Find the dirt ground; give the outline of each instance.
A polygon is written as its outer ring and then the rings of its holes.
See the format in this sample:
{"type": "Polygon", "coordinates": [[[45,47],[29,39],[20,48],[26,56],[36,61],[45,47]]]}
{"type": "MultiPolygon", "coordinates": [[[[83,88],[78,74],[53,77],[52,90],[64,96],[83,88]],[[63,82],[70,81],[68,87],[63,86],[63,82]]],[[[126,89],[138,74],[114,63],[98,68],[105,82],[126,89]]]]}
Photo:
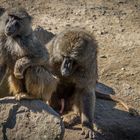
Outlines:
{"type": "MultiPolygon", "coordinates": [[[[63,30],[67,27],[79,26],[84,28],[93,33],[96,38],[98,42],[99,48],[98,58],[99,76],[99,81],[110,87],[114,89],[116,95],[122,98],[126,102],[131,105],[140,113],[140,0],[74,0],[0,0],[0,5],[6,8],[19,5],[25,7],[34,18],[33,23],[34,27],[39,25],[52,32],[56,34],[63,30]]],[[[140,140],[140,116],[136,117],[131,116],[126,112],[122,106],[113,102],[101,100],[98,99],[96,105],[95,120],[97,135],[97,140],[140,140]]],[[[79,124],[71,129],[66,129],[64,140],[70,140],[72,139],[77,140],[83,139],[80,134],[81,130],[79,124]]]]}

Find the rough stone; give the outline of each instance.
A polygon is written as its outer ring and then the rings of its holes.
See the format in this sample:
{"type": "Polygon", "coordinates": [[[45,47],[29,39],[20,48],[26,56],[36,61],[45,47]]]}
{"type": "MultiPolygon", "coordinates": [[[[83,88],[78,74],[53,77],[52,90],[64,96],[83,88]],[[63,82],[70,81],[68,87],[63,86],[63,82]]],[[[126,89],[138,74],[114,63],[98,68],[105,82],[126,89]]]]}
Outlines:
{"type": "Polygon", "coordinates": [[[64,126],[62,121],[61,120],[59,115],[50,107],[46,104],[44,103],[40,100],[27,100],[17,101],[12,97],[7,97],[0,99],[0,140],[49,140],[59,140],[63,139],[64,131],[64,126]]]}

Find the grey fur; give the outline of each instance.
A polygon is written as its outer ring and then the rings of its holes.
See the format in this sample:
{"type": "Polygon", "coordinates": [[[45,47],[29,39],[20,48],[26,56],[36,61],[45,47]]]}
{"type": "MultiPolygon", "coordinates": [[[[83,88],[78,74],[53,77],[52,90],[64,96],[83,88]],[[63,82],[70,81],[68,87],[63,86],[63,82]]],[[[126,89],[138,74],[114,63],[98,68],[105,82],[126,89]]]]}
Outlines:
{"type": "MultiPolygon", "coordinates": [[[[62,98],[66,99],[67,102],[69,97],[69,94],[73,96],[69,98],[71,99],[72,105],[74,111],[80,113],[82,126],[83,134],[84,134],[86,138],[94,138],[93,129],[94,114],[95,108],[95,88],[97,77],[97,44],[95,40],[90,34],[83,30],[82,29],[72,28],[73,29],[68,29],[62,32],[56,36],[47,44],[47,48],[50,55],[50,65],[52,68],[52,73],[58,77],[60,81],[57,88],[56,92],[54,94],[57,96],[52,96],[51,100],[51,104],[54,108],[58,106],[56,105],[55,107],[55,101],[62,98]],[[65,75],[66,76],[62,75],[62,70],[67,69],[66,65],[64,64],[66,61],[64,63],[65,58],[67,58],[67,62],[69,61],[68,59],[75,61],[75,67],[73,72],[65,75]],[[72,87],[74,92],[70,93],[70,91],[72,87]]],[[[69,63],[68,66],[70,66],[69,63]]]]}
{"type": "Polygon", "coordinates": [[[56,81],[52,74],[50,73],[47,64],[48,66],[48,61],[49,57],[48,53],[44,46],[40,43],[34,34],[32,30],[31,23],[31,16],[24,9],[20,8],[14,8],[7,11],[2,15],[2,19],[0,25],[0,73],[0,80],[2,81],[3,78],[6,72],[6,69],[8,69],[8,73],[10,74],[9,81],[10,90],[14,95],[18,96],[19,101],[22,97],[21,93],[26,93],[24,94],[23,95],[23,99],[24,98],[31,96],[31,98],[39,98],[44,100],[48,100],[50,98],[50,95],[55,88],[55,85],[56,81]],[[18,28],[13,33],[13,34],[8,35],[10,34],[6,31],[11,27],[12,29],[13,25],[18,28]],[[14,22],[18,22],[20,28],[13,24],[14,22]],[[45,79],[43,81],[42,76],[44,74],[45,79]],[[44,99],[45,94],[48,94],[44,99]],[[52,86],[52,82],[54,82],[54,85],[52,86]],[[36,92],[32,92],[30,91],[35,91],[36,88],[36,92]],[[50,89],[50,94],[48,90],[48,89],[50,89]],[[43,82],[40,83],[39,80],[43,82]],[[12,17],[13,19],[10,18],[12,17]],[[49,98],[48,97],[49,94],[49,98]]]}

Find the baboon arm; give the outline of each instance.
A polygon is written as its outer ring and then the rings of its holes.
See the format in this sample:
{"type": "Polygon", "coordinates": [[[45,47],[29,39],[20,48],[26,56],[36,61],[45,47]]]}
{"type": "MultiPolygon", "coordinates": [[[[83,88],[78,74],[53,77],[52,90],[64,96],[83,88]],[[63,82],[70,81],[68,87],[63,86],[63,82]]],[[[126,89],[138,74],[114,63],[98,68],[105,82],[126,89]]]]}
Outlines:
{"type": "Polygon", "coordinates": [[[85,137],[93,139],[91,138],[94,138],[94,134],[93,125],[94,120],[92,119],[94,119],[95,103],[95,92],[93,91],[87,90],[83,90],[80,101],[81,118],[82,126],[82,132],[85,136],[85,137]]]}
{"type": "Polygon", "coordinates": [[[92,128],[93,121],[94,117],[95,105],[95,92],[93,91],[84,90],[81,96],[80,102],[81,110],[81,117],[82,125],[84,126],[88,126],[86,127],[92,128]]]}
{"type": "Polygon", "coordinates": [[[5,64],[0,64],[0,85],[1,85],[6,74],[6,70],[7,68],[5,64]]]}
{"type": "Polygon", "coordinates": [[[19,79],[23,79],[23,76],[24,72],[28,67],[33,66],[39,66],[37,65],[42,66],[46,66],[48,62],[48,58],[47,57],[45,58],[46,57],[42,58],[44,57],[36,58],[38,57],[33,58],[29,57],[24,57],[16,61],[14,69],[14,73],[15,77],[19,79]]]}

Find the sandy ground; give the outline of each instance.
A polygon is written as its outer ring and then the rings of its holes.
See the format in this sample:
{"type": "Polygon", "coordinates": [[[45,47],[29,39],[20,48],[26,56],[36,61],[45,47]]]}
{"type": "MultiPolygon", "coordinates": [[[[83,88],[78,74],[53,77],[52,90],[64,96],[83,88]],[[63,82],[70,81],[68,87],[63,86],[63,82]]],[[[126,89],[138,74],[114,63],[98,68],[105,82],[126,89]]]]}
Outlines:
{"type": "MultiPolygon", "coordinates": [[[[25,7],[34,18],[33,22],[34,28],[38,25],[42,26],[46,29],[56,34],[63,30],[67,27],[79,26],[84,28],[93,33],[97,40],[99,45],[98,63],[99,69],[99,81],[113,88],[117,96],[122,98],[126,102],[131,105],[140,113],[140,0],[73,0],[0,0],[0,5],[6,8],[19,5],[25,7]]],[[[131,116],[125,111],[123,107],[113,102],[100,100],[97,100],[96,107],[95,120],[97,135],[97,140],[140,140],[140,116],[136,117],[131,116]]],[[[78,140],[82,139],[80,134],[81,130],[79,123],[78,125],[71,129],[66,129],[65,140],[69,140],[73,139],[78,140]]]]}

